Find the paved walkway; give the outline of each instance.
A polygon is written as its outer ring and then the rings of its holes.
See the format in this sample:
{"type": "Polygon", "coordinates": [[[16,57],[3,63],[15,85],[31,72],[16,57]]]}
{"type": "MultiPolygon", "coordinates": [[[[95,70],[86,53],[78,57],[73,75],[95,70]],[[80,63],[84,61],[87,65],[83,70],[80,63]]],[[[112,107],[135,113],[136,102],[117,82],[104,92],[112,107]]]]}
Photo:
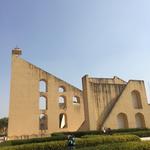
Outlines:
{"type": "Polygon", "coordinates": [[[150,141],[150,137],[144,137],[139,139],[143,140],[141,141],[150,141]]]}

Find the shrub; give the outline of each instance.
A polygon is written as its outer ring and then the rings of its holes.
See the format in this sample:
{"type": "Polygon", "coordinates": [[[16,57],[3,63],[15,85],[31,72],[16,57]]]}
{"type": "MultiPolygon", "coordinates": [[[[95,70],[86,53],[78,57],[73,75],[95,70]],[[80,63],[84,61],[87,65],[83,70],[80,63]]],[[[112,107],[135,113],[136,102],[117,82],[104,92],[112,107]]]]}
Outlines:
{"type": "Polygon", "coordinates": [[[27,144],[15,146],[13,146],[4,147],[0,150],[65,150],[66,148],[66,142],[62,141],[56,142],[57,141],[53,142],[39,143],[27,144]]]}
{"type": "Polygon", "coordinates": [[[53,136],[64,135],[70,135],[71,134],[75,136],[76,137],[80,137],[84,135],[88,135],[86,134],[91,135],[101,135],[104,133],[101,131],[79,131],[75,132],[58,132],[50,134],[53,136]]]}
{"type": "Polygon", "coordinates": [[[149,137],[150,135],[150,131],[148,130],[146,131],[139,131],[133,132],[129,132],[123,133],[125,132],[121,133],[116,133],[116,135],[121,135],[125,134],[136,135],[140,137],[149,137]]]}
{"type": "Polygon", "coordinates": [[[22,140],[14,140],[8,141],[1,143],[0,142],[0,147],[5,146],[10,146],[19,145],[33,143],[40,143],[44,142],[57,141],[63,140],[67,139],[67,137],[63,135],[62,137],[62,135],[60,136],[49,137],[39,138],[28,139],[22,140]]]}
{"type": "Polygon", "coordinates": [[[148,131],[149,130],[150,132],[150,129],[146,128],[129,128],[125,129],[113,129],[112,131],[113,133],[117,133],[130,132],[143,131],[148,131]]]}
{"type": "Polygon", "coordinates": [[[127,135],[119,136],[121,135],[117,136],[119,135],[107,136],[102,136],[96,135],[92,136],[90,135],[88,136],[84,136],[84,138],[80,139],[79,139],[77,144],[83,146],[88,146],[102,144],[111,143],[118,142],[116,143],[120,142],[135,141],[140,141],[140,140],[137,136],[133,135],[127,135]]]}
{"type": "Polygon", "coordinates": [[[140,137],[149,137],[150,135],[150,131],[141,131],[137,132],[133,132],[132,134],[136,135],[140,137]]]}
{"type": "MultiPolygon", "coordinates": [[[[113,136],[98,136],[94,137],[77,139],[76,142],[76,147],[78,148],[90,146],[97,146],[99,144],[114,143],[114,142],[116,143],[128,141],[140,141],[140,140],[137,136],[133,135],[117,135],[113,136]]],[[[39,143],[27,144],[15,146],[2,147],[2,149],[0,150],[66,150],[67,145],[67,141],[53,141],[55,142],[51,142],[39,143]]]]}
{"type": "MultiPolygon", "coordinates": [[[[60,132],[52,133],[52,136],[65,135],[73,134],[75,137],[80,137],[86,135],[102,135],[106,134],[101,131],[78,131],[76,132],[60,132]]],[[[146,128],[141,128],[143,129],[139,128],[129,128],[127,129],[115,129],[111,130],[111,134],[122,133],[126,133],[126,134],[134,132],[145,131],[150,131],[150,129],[146,128]]]]}
{"type": "MultiPolygon", "coordinates": [[[[7,141],[3,143],[0,143],[0,147],[5,146],[11,146],[24,144],[35,143],[47,142],[54,141],[66,140],[67,139],[67,135],[72,134],[76,137],[81,137],[87,135],[103,135],[105,134],[101,131],[83,131],[81,132],[72,132],[54,133],[53,132],[52,137],[40,138],[29,139],[23,140],[17,140],[7,141]]],[[[115,134],[119,135],[126,134],[131,134],[136,135],[140,137],[145,137],[150,136],[150,129],[144,128],[146,129],[140,129],[135,128],[131,129],[122,129],[112,130],[112,133],[115,134]]],[[[106,133],[105,135],[107,135],[106,133]]]]}
{"type": "Polygon", "coordinates": [[[77,150],[150,150],[150,142],[125,142],[123,143],[117,143],[98,145],[96,147],[92,146],[93,147],[87,147],[79,149],[77,150]]]}

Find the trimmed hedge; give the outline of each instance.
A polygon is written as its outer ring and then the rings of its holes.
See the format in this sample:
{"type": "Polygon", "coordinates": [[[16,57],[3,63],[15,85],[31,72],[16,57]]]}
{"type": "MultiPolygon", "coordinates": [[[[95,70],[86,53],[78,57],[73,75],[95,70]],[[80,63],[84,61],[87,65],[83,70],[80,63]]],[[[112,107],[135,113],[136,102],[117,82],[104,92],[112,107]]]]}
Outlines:
{"type": "Polygon", "coordinates": [[[63,134],[64,135],[74,135],[76,137],[80,137],[86,135],[100,135],[105,134],[101,131],[78,131],[76,132],[58,132],[50,134],[53,136],[58,136],[63,134]]]}
{"type": "Polygon", "coordinates": [[[116,143],[104,145],[103,143],[103,145],[99,145],[95,147],[95,146],[90,147],[80,148],[77,150],[150,150],[150,142],[127,142],[125,143],[116,143]]]}
{"type": "MultiPolygon", "coordinates": [[[[68,132],[58,133],[54,133],[53,132],[52,137],[41,138],[37,138],[21,140],[17,140],[7,141],[3,143],[0,143],[0,147],[5,146],[10,146],[26,144],[33,143],[38,143],[54,141],[58,141],[65,140],[67,139],[67,135],[72,134],[76,137],[81,137],[87,135],[107,135],[109,134],[105,134],[101,131],[84,131],[80,132],[68,132]]],[[[120,129],[112,130],[111,133],[114,134],[120,135],[125,134],[129,134],[136,135],[140,137],[146,137],[150,136],[150,129],[144,128],[146,129],[142,129],[135,128],[131,129],[120,129]]]]}
{"type": "Polygon", "coordinates": [[[48,142],[53,141],[57,141],[66,140],[67,138],[67,136],[63,135],[59,136],[48,137],[40,138],[35,138],[31,139],[17,140],[12,140],[1,143],[0,142],[0,147],[7,146],[21,145],[24,144],[37,143],[48,142]]]}
{"type": "Polygon", "coordinates": [[[82,147],[87,146],[102,144],[112,143],[116,142],[115,143],[121,142],[136,141],[140,141],[139,137],[138,137],[134,135],[125,135],[121,136],[119,135],[105,136],[93,135],[95,136],[89,135],[91,136],[84,136],[84,138],[79,139],[77,142],[77,146],[81,145],[82,147]]]}
{"type": "MultiPolygon", "coordinates": [[[[79,131],[77,132],[60,132],[52,133],[52,136],[67,135],[72,134],[76,137],[80,137],[86,135],[103,135],[108,133],[103,133],[103,131],[79,131]]],[[[129,134],[127,133],[131,134],[130,133],[132,134],[132,132],[146,131],[150,131],[150,129],[146,128],[141,128],[143,129],[139,128],[130,128],[128,129],[115,129],[111,130],[111,134],[122,133],[124,133],[129,134]]]]}
{"type": "MultiPolygon", "coordinates": [[[[67,135],[72,134],[76,137],[80,137],[86,135],[108,135],[106,134],[105,134],[101,131],[84,131],[80,132],[68,132],[58,133],[54,133],[53,132],[52,137],[40,138],[29,139],[23,140],[15,140],[9,141],[2,143],[0,143],[0,147],[3,146],[19,145],[23,144],[34,143],[44,142],[55,141],[57,140],[58,141],[67,139],[67,135]]],[[[134,128],[132,129],[120,129],[112,130],[111,133],[114,134],[120,134],[118,135],[127,134],[131,134],[136,135],[140,137],[146,137],[150,136],[150,129],[144,128],[146,129],[142,129],[134,128]]]]}
{"type": "MultiPolygon", "coordinates": [[[[67,140],[67,135],[72,134],[76,136],[74,137],[79,137],[83,136],[81,137],[92,135],[108,135],[103,133],[102,133],[99,131],[89,131],[87,132],[72,132],[56,133],[52,134],[52,137],[38,138],[29,139],[21,140],[17,140],[7,141],[3,143],[0,143],[0,147],[5,146],[10,146],[26,144],[33,143],[40,143],[45,142],[56,141],[67,140]]],[[[118,130],[114,130],[112,131],[116,134],[113,135],[118,135],[127,134],[136,135],[140,137],[146,137],[150,136],[150,130],[148,129],[120,129],[118,130]],[[132,132],[130,131],[135,131],[133,132],[132,132]],[[136,131],[138,132],[134,132],[136,131]]]]}
{"type": "Polygon", "coordinates": [[[66,143],[67,142],[61,141],[57,142],[55,141],[53,142],[38,143],[31,144],[27,144],[15,146],[2,147],[1,150],[65,150],[67,146],[66,143]]]}
{"type": "Polygon", "coordinates": [[[128,141],[133,141],[131,140],[136,141],[140,141],[140,138],[138,136],[134,135],[131,135],[126,134],[122,135],[106,135],[108,136],[104,135],[103,136],[101,135],[86,135],[81,138],[85,140],[86,139],[97,139],[105,141],[105,138],[107,142],[109,138],[110,142],[108,143],[115,142],[116,139],[117,141],[120,140],[125,142],[128,141]]]}
{"type": "Polygon", "coordinates": [[[150,135],[150,131],[141,131],[137,132],[133,132],[132,134],[136,135],[140,137],[149,137],[150,135]]]}
{"type": "MultiPolygon", "coordinates": [[[[129,141],[140,141],[140,140],[137,136],[133,135],[115,135],[113,136],[96,136],[92,138],[93,137],[88,138],[78,139],[76,141],[76,147],[78,148],[90,146],[96,146],[100,144],[113,143],[117,143],[129,141]]],[[[57,141],[53,142],[39,143],[30,144],[27,144],[15,146],[1,147],[1,150],[66,150],[67,146],[67,141],[57,141]]]]}
{"type": "Polygon", "coordinates": [[[146,128],[129,128],[125,129],[113,129],[112,131],[113,133],[117,133],[130,132],[143,131],[148,131],[149,130],[150,132],[150,129],[146,128]]]}
{"type": "Polygon", "coordinates": [[[114,134],[116,135],[121,135],[125,134],[136,135],[140,137],[150,137],[150,130],[146,130],[148,131],[139,131],[133,132],[119,133],[114,134]]]}

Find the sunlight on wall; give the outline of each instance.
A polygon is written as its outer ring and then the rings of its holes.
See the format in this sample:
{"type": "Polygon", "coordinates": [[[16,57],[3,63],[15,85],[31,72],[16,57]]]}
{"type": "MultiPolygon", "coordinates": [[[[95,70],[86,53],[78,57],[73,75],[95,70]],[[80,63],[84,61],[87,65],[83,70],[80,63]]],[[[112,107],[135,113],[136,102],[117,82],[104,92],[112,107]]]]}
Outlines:
{"type": "Polygon", "coordinates": [[[150,81],[146,81],[145,84],[147,97],[148,104],[150,104],[150,81]]]}

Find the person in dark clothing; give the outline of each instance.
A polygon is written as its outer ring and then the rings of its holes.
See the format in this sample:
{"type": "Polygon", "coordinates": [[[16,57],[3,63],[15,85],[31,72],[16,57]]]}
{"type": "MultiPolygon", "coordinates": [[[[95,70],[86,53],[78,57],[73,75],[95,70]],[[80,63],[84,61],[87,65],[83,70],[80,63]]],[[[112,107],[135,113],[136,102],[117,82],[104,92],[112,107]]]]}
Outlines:
{"type": "Polygon", "coordinates": [[[109,129],[108,127],[107,132],[109,135],[112,135],[112,131],[110,127],[109,129]]]}
{"type": "Polygon", "coordinates": [[[72,150],[75,149],[75,137],[72,135],[68,135],[68,150],[72,150]]]}

